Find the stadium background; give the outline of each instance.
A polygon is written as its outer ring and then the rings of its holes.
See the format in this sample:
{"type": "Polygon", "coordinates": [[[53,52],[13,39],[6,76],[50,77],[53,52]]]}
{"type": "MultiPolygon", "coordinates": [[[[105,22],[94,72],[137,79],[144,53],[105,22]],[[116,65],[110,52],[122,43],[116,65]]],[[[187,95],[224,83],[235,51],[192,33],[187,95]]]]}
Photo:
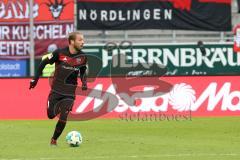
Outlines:
{"type": "Polygon", "coordinates": [[[103,1],[80,0],[76,1],[65,0],[61,1],[35,0],[33,5],[34,27],[34,43],[30,42],[29,4],[27,0],[15,1],[2,0],[0,4],[0,68],[1,108],[0,117],[1,143],[0,160],[7,159],[132,159],[239,159],[240,153],[238,149],[239,139],[239,124],[240,106],[239,75],[240,55],[234,51],[234,29],[240,22],[238,1],[214,0],[157,1],[153,2],[133,0],[131,2],[122,0],[118,2],[109,0],[103,1]],[[29,92],[29,82],[43,56],[53,51],[55,47],[67,45],[66,37],[70,31],[79,30],[85,35],[85,46],[83,50],[93,59],[89,63],[89,90],[85,92],[77,91],[77,97],[71,119],[60,141],[59,149],[54,150],[47,148],[48,142],[54,122],[47,120],[45,107],[49,89],[49,76],[54,68],[47,68],[37,87],[29,92]],[[84,142],[81,147],[73,150],[68,148],[64,141],[64,135],[70,130],[78,130],[83,134],[84,142]],[[129,104],[119,93],[131,94],[130,88],[134,88],[136,92],[150,93],[149,95],[135,99],[133,104],[129,104]],[[55,4],[57,6],[63,5],[62,9],[57,13],[53,13],[48,6],[55,4]],[[135,21],[131,14],[131,9],[135,11],[139,9],[140,19],[135,21]],[[126,10],[130,15],[125,19],[119,15],[126,10]],[[133,81],[129,81],[126,76],[138,77],[133,81]],[[122,63],[128,66],[127,70],[121,66],[122,63]],[[143,65],[152,65],[149,70],[143,65]],[[199,40],[203,42],[203,46],[198,45],[199,40]],[[119,62],[114,66],[114,58],[119,62]],[[95,91],[100,91],[101,95],[96,95],[95,91]],[[154,86],[160,87],[152,91],[154,86]],[[122,60],[119,55],[124,55],[122,60]],[[118,18],[113,16],[118,14],[118,18]]]}

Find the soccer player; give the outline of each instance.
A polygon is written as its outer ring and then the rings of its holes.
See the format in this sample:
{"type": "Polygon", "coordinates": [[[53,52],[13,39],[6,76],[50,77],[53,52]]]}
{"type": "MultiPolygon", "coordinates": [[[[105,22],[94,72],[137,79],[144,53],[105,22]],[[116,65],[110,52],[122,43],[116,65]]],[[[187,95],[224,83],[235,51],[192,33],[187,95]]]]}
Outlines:
{"type": "Polygon", "coordinates": [[[47,58],[43,59],[39,65],[38,69],[34,78],[30,81],[30,85],[29,90],[35,87],[44,68],[47,64],[51,64],[55,63],[55,70],[53,78],[51,82],[51,89],[50,93],[48,97],[47,114],[49,119],[52,119],[59,115],[59,118],[56,125],[50,144],[56,146],[57,144],[57,140],[61,134],[65,127],[67,119],[69,113],[72,109],[73,103],[75,99],[75,92],[77,85],[77,79],[80,72],[80,76],[82,84],[82,90],[87,90],[87,86],[86,75],[85,73],[87,68],[86,66],[87,60],[86,56],[82,50],[84,43],[84,38],[82,32],[73,32],[69,34],[68,40],[69,44],[67,47],[61,49],[57,49],[50,55],[47,58]]]}

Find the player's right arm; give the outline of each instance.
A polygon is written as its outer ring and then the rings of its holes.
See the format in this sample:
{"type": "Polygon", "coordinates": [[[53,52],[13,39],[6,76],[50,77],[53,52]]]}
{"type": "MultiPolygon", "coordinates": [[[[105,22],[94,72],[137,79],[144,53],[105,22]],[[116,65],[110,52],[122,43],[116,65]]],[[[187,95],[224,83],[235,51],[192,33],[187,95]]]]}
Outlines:
{"type": "Polygon", "coordinates": [[[57,50],[55,51],[47,57],[41,61],[39,65],[36,73],[34,77],[30,82],[30,86],[29,89],[31,89],[35,87],[36,86],[40,76],[42,75],[42,72],[46,65],[48,64],[52,64],[56,62],[58,58],[58,52],[57,50]]]}

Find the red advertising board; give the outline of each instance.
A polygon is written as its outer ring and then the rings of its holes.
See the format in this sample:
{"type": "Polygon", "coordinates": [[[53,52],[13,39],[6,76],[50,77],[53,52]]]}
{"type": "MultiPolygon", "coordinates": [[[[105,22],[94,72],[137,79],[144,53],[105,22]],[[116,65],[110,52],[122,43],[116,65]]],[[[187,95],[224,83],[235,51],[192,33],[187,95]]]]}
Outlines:
{"type": "MultiPolygon", "coordinates": [[[[62,47],[68,43],[66,39],[67,35],[74,30],[74,2],[71,0],[35,0],[33,5],[34,29],[33,27],[35,42],[35,51],[36,55],[40,55],[44,54],[47,50],[49,46],[54,44],[58,47],[62,47]]],[[[29,9],[30,6],[29,1],[25,0],[4,0],[0,2],[0,58],[14,58],[18,57],[27,58],[29,55],[30,50],[29,33],[30,29],[29,25],[29,21],[30,16],[29,9]]]]}
{"type": "MultiPolygon", "coordinates": [[[[72,0],[34,0],[33,7],[33,15],[36,22],[47,21],[53,21],[54,19],[63,20],[73,20],[74,14],[74,1],[72,0]]],[[[28,0],[10,0],[12,1],[6,0],[1,0],[0,3],[1,8],[0,12],[0,16],[1,22],[28,22],[29,20],[29,9],[30,5],[28,0]]]]}
{"type": "MultiPolygon", "coordinates": [[[[89,87],[88,91],[77,91],[76,101],[70,116],[79,120],[86,120],[96,118],[120,118],[124,115],[139,114],[151,115],[156,114],[189,114],[192,116],[240,116],[240,99],[239,82],[240,76],[225,76],[211,77],[207,76],[205,77],[162,77],[161,80],[167,84],[172,84],[172,89],[168,92],[163,92],[159,94],[151,89],[155,88],[144,82],[154,79],[149,77],[143,80],[137,80],[139,81],[143,81],[143,85],[134,91],[136,94],[141,92],[154,91],[144,97],[135,99],[133,104],[128,104],[126,101],[126,97],[124,97],[118,92],[122,85],[126,84],[126,79],[117,77],[118,81],[110,78],[98,78],[93,82],[89,83],[89,87]],[[121,80],[122,83],[115,84],[121,80]]],[[[47,119],[46,112],[47,97],[50,89],[48,79],[40,79],[36,88],[32,90],[28,89],[30,79],[1,79],[0,88],[1,86],[1,106],[0,119],[47,119]]],[[[164,83],[160,82],[158,87],[163,87],[164,83]]],[[[133,83],[131,88],[137,87],[133,83]]],[[[122,94],[125,91],[121,90],[122,94]]],[[[126,90],[125,95],[128,94],[126,90]]]]}

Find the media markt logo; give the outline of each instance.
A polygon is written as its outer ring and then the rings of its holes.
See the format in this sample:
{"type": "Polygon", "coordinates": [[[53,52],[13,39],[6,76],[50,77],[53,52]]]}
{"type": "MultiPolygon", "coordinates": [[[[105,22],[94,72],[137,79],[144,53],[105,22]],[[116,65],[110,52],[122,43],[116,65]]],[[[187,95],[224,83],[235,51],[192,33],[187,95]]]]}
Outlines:
{"type": "MultiPolygon", "coordinates": [[[[165,94],[154,94],[151,96],[140,98],[141,103],[133,105],[129,105],[122,99],[120,97],[115,88],[113,84],[109,84],[107,88],[106,85],[108,84],[98,84],[93,88],[94,90],[87,95],[89,96],[79,102],[76,109],[76,113],[83,113],[88,110],[92,110],[94,113],[98,113],[102,109],[107,110],[105,113],[113,112],[118,113],[128,112],[128,111],[136,113],[141,112],[153,112],[157,113],[162,112],[167,112],[172,109],[179,112],[190,111],[197,112],[201,110],[206,112],[223,111],[228,111],[232,112],[236,111],[240,111],[240,100],[236,103],[235,99],[240,97],[240,91],[236,90],[232,90],[233,84],[229,82],[225,82],[224,84],[219,84],[216,82],[210,82],[207,86],[203,86],[203,88],[197,90],[193,89],[192,84],[181,83],[175,84],[171,91],[165,94]],[[113,106],[109,105],[116,101],[116,106],[112,107],[113,106]],[[109,100],[112,103],[104,103],[109,100]],[[110,95],[113,97],[108,97],[110,95]]],[[[144,92],[149,87],[145,87],[144,92]]]]}
{"type": "Polygon", "coordinates": [[[48,3],[43,3],[46,4],[48,6],[49,10],[52,14],[52,17],[55,19],[59,19],[63,11],[64,7],[66,7],[67,3],[68,4],[72,2],[64,3],[64,0],[54,0],[54,2],[53,2],[50,0],[48,0],[48,3]]]}
{"type": "Polygon", "coordinates": [[[181,112],[182,111],[189,111],[196,100],[196,98],[195,94],[196,94],[195,90],[193,90],[192,86],[184,83],[179,83],[181,84],[175,84],[173,88],[169,94],[169,104],[172,105],[173,109],[174,109],[181,112]]]}
{"type": "MultiPolygon", "coordinates": [[[[233,84],[229,82],[226,82],[222,85],[219,84],[215,82],[211,82],[202,92],[198,90],[198,92],[200,92],[199,96],[195,96],[196,92],[195,91],[192,87],[191,85],[183,83],[177,84],[175,84],[172,90],[164,100],[169,102],[167,104],[171,105],[173,109],[178,111],[181,112],[186,111],[190,111],[197,112],[200,108],[204,108],[204,110],[208,112],[212,112],[218,110],[223,112],[224,111],[230,111],[234,112],[236,111],[240,111],[240,100],[239,102],[240,92],[237,90],[232,90],[233,84]]],[[[167,110],[167,106],[165,106],[166,108],[167,110]]]]}

